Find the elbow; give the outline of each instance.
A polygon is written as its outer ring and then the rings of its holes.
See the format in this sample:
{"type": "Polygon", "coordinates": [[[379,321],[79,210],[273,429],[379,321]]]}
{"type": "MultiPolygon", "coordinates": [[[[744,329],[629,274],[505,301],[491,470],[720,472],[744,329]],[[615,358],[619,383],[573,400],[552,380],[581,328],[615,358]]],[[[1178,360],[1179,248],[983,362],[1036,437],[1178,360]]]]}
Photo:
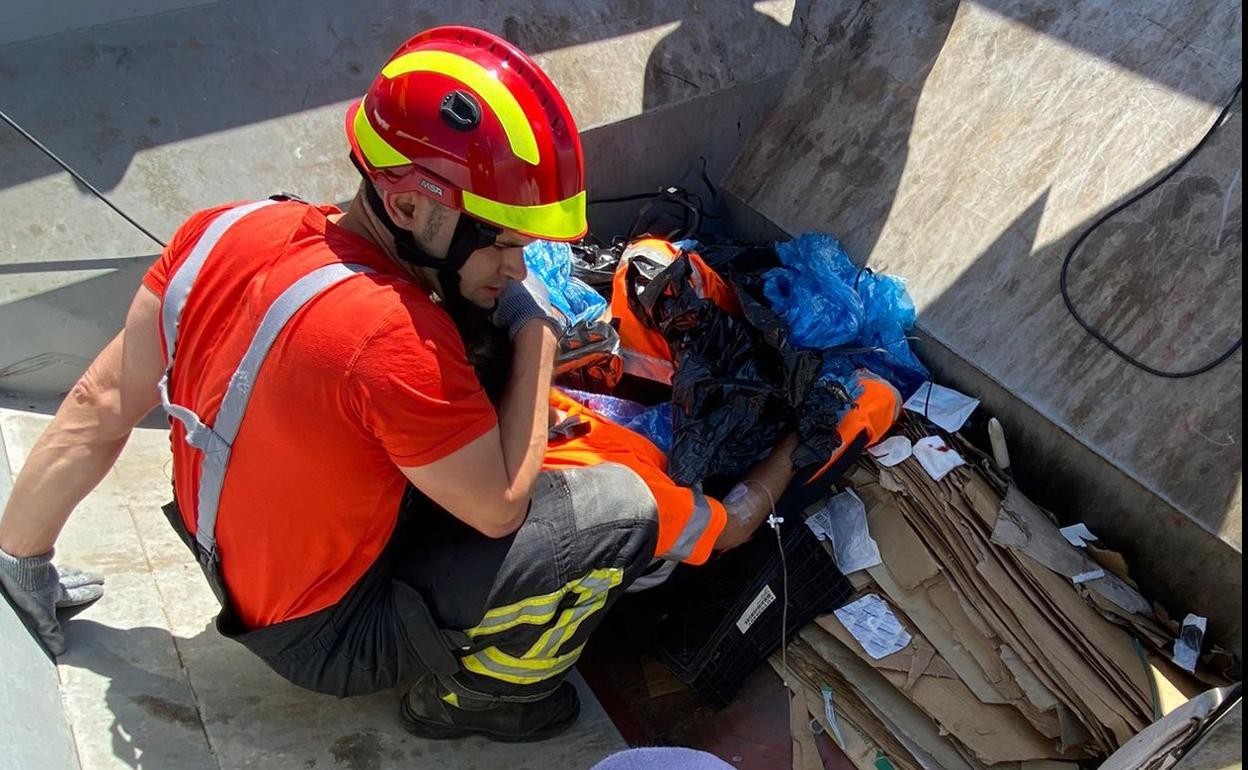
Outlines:
{"type": "Polygon", "coordinates": [[[527,517],[529,504],[527,499],[520,504],[508,506],[487,521],[481,522],[477,529],[484,535],[492,539],[501,539],[512,535],[521,527],[527,517]]]}
{"type": "Polygon", "coordinates": [[[128,436],[133,423],[127,421],[122,413],[120,395],[116,388],[107,386],[89,369],[78,380],[67,394],[60,411],[63,415],[61,419],[61,426],[71,428],[77,433],[89,432],[92,437],[99,440],[115,440],[128,436]]]}

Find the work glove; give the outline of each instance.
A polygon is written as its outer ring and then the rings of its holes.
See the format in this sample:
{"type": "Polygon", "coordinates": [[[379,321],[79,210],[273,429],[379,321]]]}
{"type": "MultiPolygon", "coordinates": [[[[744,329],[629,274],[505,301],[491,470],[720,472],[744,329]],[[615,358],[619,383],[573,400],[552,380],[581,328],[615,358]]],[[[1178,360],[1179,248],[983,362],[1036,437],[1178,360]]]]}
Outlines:
{"type": "Polygon", "coordinates": [[[493,323],[498,327],[507,330],[509,338],[513,340],[523,326],[533,320],[540,320],[550,325],[558,336],[562,336],[566,323],[561,313],[551,305],[547,288],[541,279],[535,272],[530,270],[523,281],[510,281],[502,292],[492,316],[493,323]]]}
{"type": "Polygon", "coordinates": [[[15,557],[0,549],[0,587],[15,607],[29,618],[49,652],[54,656],[62,654],[66,648],[65,639],[56,615],[56,609],[81,607],[97,600],[103,593],[104,576],[65,566],[60,572],[52,563],[53,552],[29,557],[15,557]]]}

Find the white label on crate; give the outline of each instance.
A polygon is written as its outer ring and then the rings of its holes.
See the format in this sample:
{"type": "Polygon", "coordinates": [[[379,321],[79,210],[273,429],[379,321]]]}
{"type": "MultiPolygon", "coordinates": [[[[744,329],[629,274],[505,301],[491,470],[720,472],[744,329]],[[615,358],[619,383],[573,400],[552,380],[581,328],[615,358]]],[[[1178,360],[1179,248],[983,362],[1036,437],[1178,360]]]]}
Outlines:
{"type": "Polygon", "coordinates": [[[763,613],[776,599],[776,595],[768,585],[763,588],[746,609],[736,623],[739,630],[742,634],[746,633],[749,629],[763,613]]]}

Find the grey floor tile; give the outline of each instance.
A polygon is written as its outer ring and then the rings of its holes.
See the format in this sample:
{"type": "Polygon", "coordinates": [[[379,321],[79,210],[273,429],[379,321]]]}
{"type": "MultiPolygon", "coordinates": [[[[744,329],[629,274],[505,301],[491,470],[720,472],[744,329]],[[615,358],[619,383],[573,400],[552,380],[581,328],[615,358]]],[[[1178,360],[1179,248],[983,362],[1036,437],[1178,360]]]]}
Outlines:
{"type": "MultiPolygon", "coordinates": [[[[325,768],[329,770],[388,770],[392,768],[491,768],[556,770],[585,768],[626,745],[579,675],[583,704],[582,718],[569,733],[544,743],[518,748],[477,739],[443,742],[422,741],[403,732],[396,713],[400,690],[344,700],[308,692],[288,684],[238,644],[218,635],[211,622],[218,608],[193,559],[165,521],[158,507],[169,499],[168,436],[163,430],[138,430],[112,473],[76,512],[58,544],[58,558],[105,571],[108,577],[106,597],[67,625],[72,650],[60,660],[63,695],[86,770],[105,767],[182,768],[325,768]]],[[[14,467],[21,464],[47,418],[5,410],[0,418],[14,467]]]]}

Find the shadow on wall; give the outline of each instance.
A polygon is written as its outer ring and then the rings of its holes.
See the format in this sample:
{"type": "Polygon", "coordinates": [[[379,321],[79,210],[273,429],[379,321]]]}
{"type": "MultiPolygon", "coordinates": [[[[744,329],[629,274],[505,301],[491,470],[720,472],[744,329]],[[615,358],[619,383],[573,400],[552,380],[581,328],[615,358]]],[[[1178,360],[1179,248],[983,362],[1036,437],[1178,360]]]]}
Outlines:
{"type": "MultiPolygon", "coordinates": [[[[791,23],[787,24],[758,8],[765,4],[744,0],[717,3],[715,13],[704,18],[688,18],[661,40],[651,52],[645,68],[643,108],[647,110],[663,105],[682,101],[732,85],[737,71],[744,68],[743,61],[764,62],[756,69],[790,69],[796,62],[799,52],[801,21],[809,11],[812,0],[797,0],[791,9],[791,23]],[[743,48],[740,41],[750,41],[750,48],[743,48]]],[[[717,116],[707,115],[705,120],[715,120],[717,116]]]]}
{"type": "Polygon", "coordinates": [[[804,39],[803,58],[781,101],[758,132],[759,139],[738,160],[729,178],[735,194],[766,213],[781,211],[835,212],[835,216],[821,220],[816,213],[801,214],[802,221],[835,221],[837,234],[854,255],[870,255],[893,204],[909,151],[909,138],[919,97],[956,16],[959,0],[904,0],[877,8],[866,2],[836,4],[816,3],[799,23],[804,39]]]}
{"type": "MultiPolygon", "coordinates": [[[[1038,440],[1022,451],[1036,454],[1020,472],[1025,490],[1064,515],[1101,526],[1111,545],[1125,549],[1151,594],[1175,607],[1217,616],[1213,635],[1236,643],[1239,621],[1242,355],[1193,381],[1167,381],[1135,370],[1094,341],[1068,315],[1058,291],[1058,273],[1066,251],[1087,226],[1119,201],[1104,201],[1099,184],[1115,191],[1159,172],[1194,144],[1206,125],[1154,137],[1137,127],[1158,122],[1150,109],[1190,110],[1190,100],[1220,106],[1228,96],[1242,66],[1238,5],[1209,2],[1181,5],[1162,0],[1129,5],[1093,0],[1059,11],[1040,3],[1005,0],[815,4],[803,26],[806,49],[785,94],[736,165],[726,186],[746,203],[794,234],[808,227],[835,232],[852,255],[942,290],[928,293],[919,326],[978,372],[973,374],[1036,413],[1007,428],[1014,437],[1051,431],[1046,443],[1038,440]],[[1136,111],[1154,121],[1131,121],[1136,111]]],[[[1242,313],[1242,106],[1188,169],[1102,227],[1086,243],[1071,269],[1070,294],[1089,321],[1154,366],[1182,369],[1214,358],[1240,335],[1242,313]]]]}
{"type": "MultiPolygon", "coordinates": [[[[0,107],[106,191],[118,184],[136,151],[272,119],[357,97],[365,91],[380,63],[412,33],[439,24],[472,24],[503,35],[534,54],[631,34],[699,13],[691,2],[655,3],[642,0],[620,3],[607,0],[491,3],[443,0],[415,5],[397,0],[365,0],[349,3],[326,0],[283,0],[268,3],[228,2],[154,15],[0,47],[0,107]]],[[[0,164],[0,190],[60,171],[55,165],[30,150],[25,141],[6,127],[0,131],[0,157],[30,159],[0,164]]],[[[169,169],[170,173],[203,173],[205,169],[169,169]]]]}

